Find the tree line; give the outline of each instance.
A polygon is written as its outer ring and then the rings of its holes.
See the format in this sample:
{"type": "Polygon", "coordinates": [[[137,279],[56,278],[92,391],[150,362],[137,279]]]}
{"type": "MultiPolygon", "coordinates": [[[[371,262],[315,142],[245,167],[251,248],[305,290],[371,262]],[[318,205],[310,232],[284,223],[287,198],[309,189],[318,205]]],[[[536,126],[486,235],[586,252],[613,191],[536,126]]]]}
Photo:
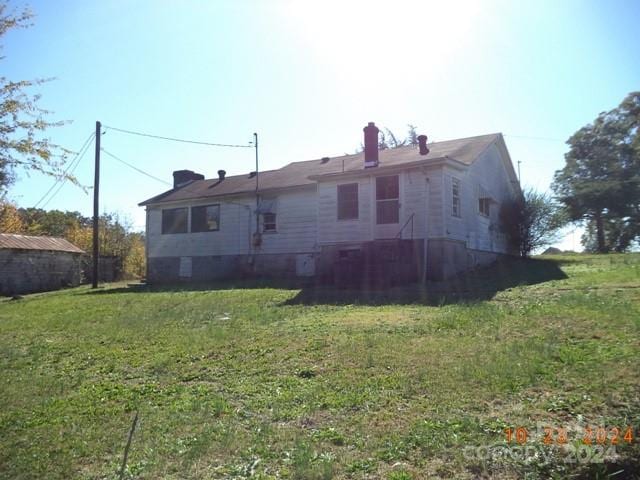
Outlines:
{"type": "MultiPolygon", "coordinates": [[[[588,252],[623,252],[638,246],[640,239],[640,92],[632,92],[615,109],[599,114],[593,122],[581,128],[568,139],[564,167],[555,173],[550,194],[528,189],[501,210],[503,229],[519,252],[524,256],[556,240],[561,229],[570,223],[585,227],[582,244],[588,252]]],[[[47,211],[36,209],[19,209],[6,200],[8,189],[15,180],[16,170],[35,171],[79,184],[69,172],[67,158],[72,152],[50,141],[45,132],[66,122],[50,120],[50,113],[38,106],[39,96],[31,90],[49,79],[13,80],[0,75],[0,223],[0,231],[59,236],[66,238],[86,250],[90,250],[89,219],[76,212],[47,211]]],[[[100,218],[103,234],[101,241],[103,254],[116,255],[123,259],[123,271],[129,274],[143,274],[143,235],[135,232],[116,215],[108,214],[100,218]]],[[[30,27],[33,14],[30,10],[11,8],[6,0],[0,0],[0,40],[10,30],[30,27]]],[[[387,128],[380,132],[378,148],[382,150],[418,144],[415,125],[409,125],[406,137],[400,138],[387,128]]]]}
{"type": "MultiPolygon", "coordinates": [[[[0,233],[11,233],[27,235],[60,237],[66,239],[89,254],[92,250],[92,219],[84,216],[77,212],[54,210],[46,210],[35,208],[20,208],[10,203],[0,201],[0,233]]],[[[113,257],[116,278],[142,278],[145,274],[145,241],[144,234],[134,231],[130,223],[115,213],[100,215],[99,222],[99,250],[101,256],[113,257]]]]}
{"type": "Polygon", "coordinates": [[[571,224],[585,227],[581,240],[585,251],[591,253],[625,252],[640,247],[640,91],[628,94],[616,108],[599,114],[595,120],[577,131],[566,142],[569,148],[566,154],[564,167],[556,171],[551,186],[552,195],[536,192],[532,190],[525,191],[522,197],[504,208],[504,222],[510,237],[524,256],[536,249],[554,242],[561,228],[571,224]]]}

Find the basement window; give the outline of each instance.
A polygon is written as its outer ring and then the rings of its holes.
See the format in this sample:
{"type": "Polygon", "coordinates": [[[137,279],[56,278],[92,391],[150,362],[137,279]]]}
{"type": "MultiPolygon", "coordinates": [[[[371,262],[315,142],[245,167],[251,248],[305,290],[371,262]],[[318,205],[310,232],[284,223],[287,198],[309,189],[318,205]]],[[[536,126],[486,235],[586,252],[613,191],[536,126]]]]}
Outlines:
{"type": "Polygon", "coordinates": [[[377,224],[395,224],[399,223],[399,176],[396,175],[376,178],[376,200],[377,224]]]}
{"type": "Polygon", "coordinates": [[[460,188],[460,180],[453,178],[452,181],[452,216],[457,217],[461,217],[461,211],[460,188]]]}
{"type": "Polygon", "coordinates": [[[358,218],[358,183],[352,183],[350,184],[337,185],[337,197],[338,209],[337,216],[338,220],[349,220],[358,218]]]}
{"type": "Polygon", "coordinates": [[[188,208],[175,208],[171,209],[162,209],[162,234],[168,234],[187,233],[188,212],[188,208]]]}
{"type": "Polygon", "coordinates": [[[220,221],[220,205],[207,205],[205,206],[200,206],[192,207],[191,212],[191,232],[202,232],[219,231],[220,221]]]}
{"type": "Polygon", "coordinates": [[[479,213],[484,216],[489,217],[490,215],[490,207],[491,199],[489,198],[479,198],[478,205],[479,213]]]}
{"type": "Polygon", "coordinates": [[[276,217],[276,213],[264,213],[263,216],[263,233],[276,232],[277,230],[276,217]]]}

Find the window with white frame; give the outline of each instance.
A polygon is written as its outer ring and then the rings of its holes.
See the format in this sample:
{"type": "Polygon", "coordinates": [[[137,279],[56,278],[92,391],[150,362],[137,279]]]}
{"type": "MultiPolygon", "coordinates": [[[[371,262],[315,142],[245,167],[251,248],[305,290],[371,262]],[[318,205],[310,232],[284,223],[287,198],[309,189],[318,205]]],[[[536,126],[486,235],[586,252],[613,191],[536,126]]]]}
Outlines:
{"type": "Polygon", "coordinates": [[[214,205],[196,206],[191,208],[191,232],[203,232],[218,231],[220,227],[220,205],[216,204],[214,205]]]}
{"type": "Polygon", "coordinates": [[[452,197],[452,216],[457,217],[461,217],[461,210],[460,187],[460,182],[457,178],[452,178],[452,191],[451,189],[452,197]]]}
{"type": "Polygon", "coordinates": [[[479,198],[478,203],[478,210],[481,215],[488,217],[490,216],[490,206],[491,202],[490,198],[484,197],[483,198],[479,198]]]}
{"type": "Polygon", "coordinates": [[[376,177],[376,214],[377,224],[395,224],[399,223],[399,175],[392,175],[394,176],[376,177]]]}
{"type": "Polygon", "coordinates": [[[276,213],[263,213],[263,232],[267,233],[272,232],[277,232],[276,213]]]}
{"type": "Polygon", "coordinates": [[[171,208],[171,209],[162,209],[162,223],[161,230],[162,234],[167,234],[188,233],[188,208],[171,208]]]}
{"type": "Polygon", "coordinates": [[[358,183],[351,183],[348,184],[337,185],[337,216],[338,220],[350,220],[358,218],[358,183]]]}

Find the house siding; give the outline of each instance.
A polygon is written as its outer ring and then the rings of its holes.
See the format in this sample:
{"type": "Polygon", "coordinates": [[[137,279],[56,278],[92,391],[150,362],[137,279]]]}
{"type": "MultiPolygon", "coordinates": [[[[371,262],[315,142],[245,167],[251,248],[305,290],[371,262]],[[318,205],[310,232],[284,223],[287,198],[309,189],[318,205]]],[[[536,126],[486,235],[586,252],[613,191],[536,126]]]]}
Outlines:
{"type": "Polygon", "coordinates": [[[506,239],[501,230],[499,214],[500,208],[503,203],[513,197],[514,193],[499,150],[496,145],[492,145],[469,167],[463,171],[458,171],[449,167],[444,170],[445,179],[444,206],[445,230],[443,237],[453,240],[464,242],[468,249],[482,251],[509,254],[509,247],[506,239]],[[454,177],[460,181],[461,215],[458,219],[452,215],[452,184],[454,177]],[[483,189],[497,202],[491,204],[489,218],[480,214],[478,208],[478,200],[483,189]]]}
{"type": "Polygon", "coordinates": [[[330,276],[339,259],[348,257],[343,250],[356,248],[376,253],[383,243],[409,241],[410,248],[398,247],[406,259],[406,251],[411,251],[419,272],[406,267],[407,278],[422,277],[423,263],[427,263],[427,277],[444,278],[476,265],[490,262],[509,250],[499,226],[499,208],[502,203],[515,194],[509,171],[505,168],[506,152],[502,144],[492,143],[470,166],[459,164],[451,158],[435,164],[388,169],[382,173],[373,168],[340,179],[323,177],[315,184],[264,196],[276,204],[276,232],[261,233],[259,245],[253,244],[256,232],[255,197],[245,194],[215,199],[167,203],[147,206],[148,280],[153,281],[197,280],[204,281],[235,276],[254,275],[282,277],[330,276]],[[162,208],[206,205],[220,203],[220,228],[217,232],[161,234],[162,208]],[[399,176],[399,220],[397,224],[376,225],[376,176],[399,176]],[[338,185],[356,183],[358,187],[358,218],[346,220],[338,220],[338,185]],[[481,188],[498,202],[491,205],[491,215],[488,219],[478,213],[478,199],[481,188]],[[455,177],[460,181],[460,218],[452,216],[452,182],[455,177]]]}
{"type": "MultiPolygon", "coordinates": [[[[166,204],[147,208],[147,279],[152,282],[169,282],[182,280],[207,281],[237,276],[256,274],[267,276],[296,275],[296,266],[299,261],[298,256],[312,254],[316,251],[317,223],[316,190],[314,186],[303,190],[268,196],[269,200],[276,199],[276,232],[262,233],[261,244],[257,246],[253,245],[253,237],[256,232],[255,197],[241,197],[166,204]],[[188,207],[188,221],[190,225],[191,206],[220,204],[220,227],[218,231],[174,234],[162,234],[162,209],[188,207]],[[180,275],[180,265],[185,263],[187,258],[191,265],[189,275],[180,275]]],[[[262,229],[262,216],[260,216],[260,232],[262,229]]]]}
{"type": "Polygon", "coordinates": [[[373,238],[372,225],[373,221],[372,216],[376,214],[371,205],[371,199],[373,194],[372,181],[370,177],[322,182],[318,184],[318,195],[317,199],[318,205],[317,221],[318,225],[318,244],[323,245],[367,241],[373,238]],[[358,183],[358,218],[350,220],[337,220],[337,185],[349,183],[358,183]]]}

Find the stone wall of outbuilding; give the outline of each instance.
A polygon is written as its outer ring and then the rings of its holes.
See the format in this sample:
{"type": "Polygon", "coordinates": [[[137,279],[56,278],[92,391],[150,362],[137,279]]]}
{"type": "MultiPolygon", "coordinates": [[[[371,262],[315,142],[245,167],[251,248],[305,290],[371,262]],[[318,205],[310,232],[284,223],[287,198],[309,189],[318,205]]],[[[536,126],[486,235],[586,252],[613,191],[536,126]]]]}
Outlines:
{"type": "Polygon", "coordinates": [[[61,251],[0,249],[0,295],[12,295],[53,290],[80,285],[82,279],[82,266],[81,261],[83,254],[61,251]]]}

